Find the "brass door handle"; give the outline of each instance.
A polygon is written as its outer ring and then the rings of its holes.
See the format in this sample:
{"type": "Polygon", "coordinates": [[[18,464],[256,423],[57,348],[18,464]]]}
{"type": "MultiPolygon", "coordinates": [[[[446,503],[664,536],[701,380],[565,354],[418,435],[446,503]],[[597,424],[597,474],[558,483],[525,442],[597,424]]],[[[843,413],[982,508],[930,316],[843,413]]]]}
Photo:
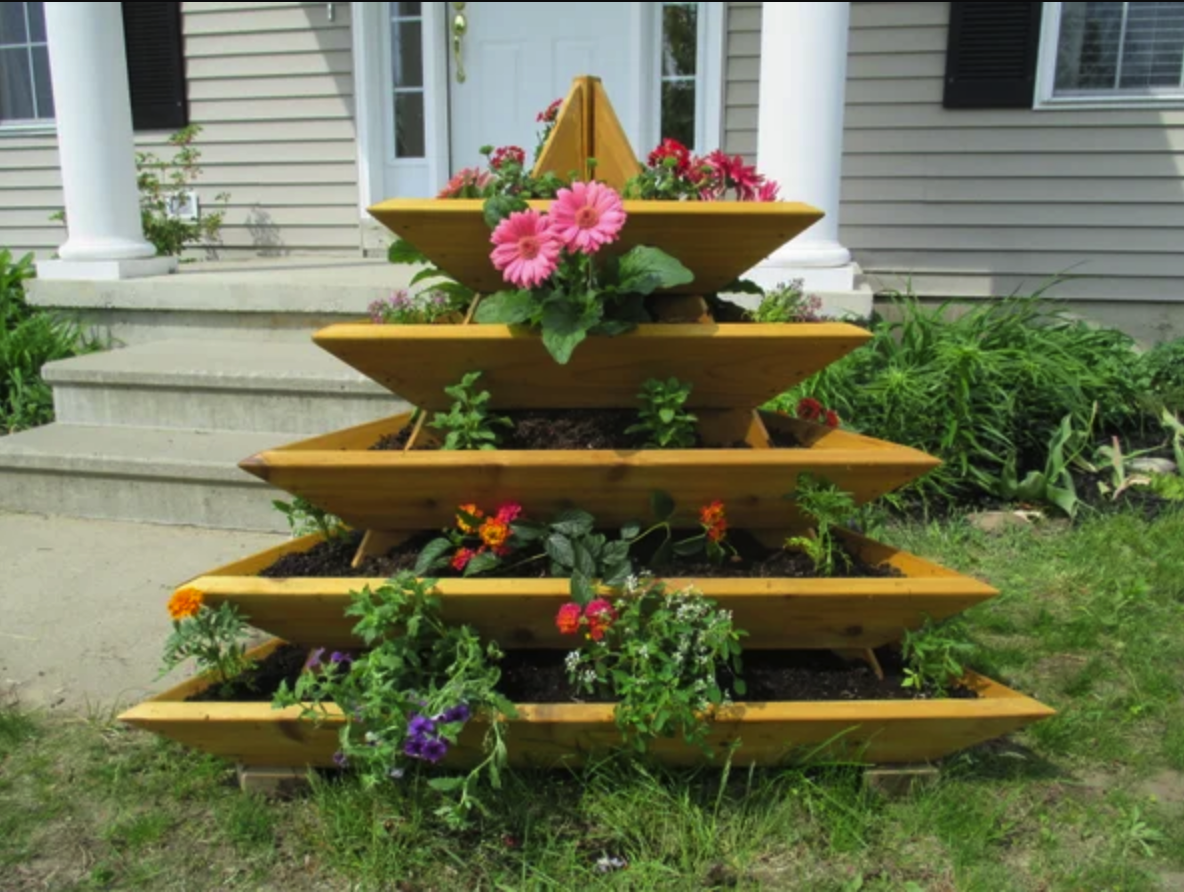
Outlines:
{"type": "Polygon", "coordinates": [[[467,18],[464,11],[466,6],[466,2],[453,2],[453,6],[456,12],[451,25],[452,46],[456,79],[458,83],[464,83],[466,79],[464,67],[462,47],[463,39],[467,32],[468,28],[467,18]]]}

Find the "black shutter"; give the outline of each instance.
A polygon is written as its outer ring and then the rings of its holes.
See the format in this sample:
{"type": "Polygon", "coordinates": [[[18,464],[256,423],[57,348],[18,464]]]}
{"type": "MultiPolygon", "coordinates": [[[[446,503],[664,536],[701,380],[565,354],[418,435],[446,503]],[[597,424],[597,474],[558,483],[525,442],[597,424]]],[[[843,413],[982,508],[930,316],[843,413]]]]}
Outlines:
{"type": "Polygon", "coordinates": [[[1042,2],[963,2],[956,0],[949,4],[951,9],[943,106],[949,108],[1032,108],[1040,37],[1042,2]]]}
{"type": "Polygon", "coordinates": [[[122,2],[122,9],[133,124],[135,130],[177,130],[187,125],[188,117],[180,2],[122,2]]]}

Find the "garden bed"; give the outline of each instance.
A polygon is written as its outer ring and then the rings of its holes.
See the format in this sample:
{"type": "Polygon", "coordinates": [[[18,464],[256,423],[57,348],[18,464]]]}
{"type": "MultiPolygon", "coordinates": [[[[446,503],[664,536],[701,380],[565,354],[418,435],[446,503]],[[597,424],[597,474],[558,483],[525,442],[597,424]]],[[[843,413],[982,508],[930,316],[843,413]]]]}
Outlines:
{"type": "MultiPolygon", "coordinates": [[[[743,643],[746,649],[873,648],[897,641],[904,630],[922,627],[927,617],[940,621],[998,594],[991,586],[847,531],[836,531],[846,549],[867,566],[881,568],[885,575],[862,578],[723,578],[669,577],[669,583],[677,589],[690,584],[734,613],[736,625],[750,633],[743,643]]],[[[344,538],[333,548],[342,576],[268,578],[262,574],[282,560],[285,573],[300,571],[300,557],[323,546],[323,536],[312,534],[225,566],[188,582],[212,607],[230,601],[258,628],[292,642],[343,649],[359,646],[352,632],[354,620],[343,615],[353,591],[381,586],[395,568],[389,565],[343,569],[356,550],[354,540],[344,538]]],[[[437,587],[447,620],[472,624],[482,636],[516,648],[561,648],[570,643],[555,629],[555,612],[571,598],[566,578],[440,578],[437,587]]]]}
{"type": "MultiPolygon", "coordinates": [[[[708,747],[720,758],[735,746],[732,760],[735,765],[780,765],[807,754],[814,758],[847,758],[869,763],[920,762],[933,760],[1012,731],[1053,714],[1052,709],[981,676],[969,672],[962,683],[974,698],[897,700],[829,700],[817,702],[742,702],[720,709],[708,737],[708,747]]],[[[247,765],[332,767],[344,718],[331,704],[320,726],[301,719],[299,706],[276,711],[266,702],[187,702],[194,694],[210,686],[210,678],[198,676],[122,714],[120,720],[203,751],[247,765]]],[[[621,746],[611,704],[538,703],[518,705],[516,718],[508,719],[508,758],[511,765],[551,767],[583,763],[589,756],[621,746]]],[[[484,759],[482,723],[471,721],[447,755],[445,767],[469,767],[484,759]]],[[[675,739],[658,739],[651,743],[652,756],[668,764],[693,765],[712,762],[704,752],[675,739]]],[[[254,652],[255,658],[264,658],[283,643],[275,640],[254,652]]]]}

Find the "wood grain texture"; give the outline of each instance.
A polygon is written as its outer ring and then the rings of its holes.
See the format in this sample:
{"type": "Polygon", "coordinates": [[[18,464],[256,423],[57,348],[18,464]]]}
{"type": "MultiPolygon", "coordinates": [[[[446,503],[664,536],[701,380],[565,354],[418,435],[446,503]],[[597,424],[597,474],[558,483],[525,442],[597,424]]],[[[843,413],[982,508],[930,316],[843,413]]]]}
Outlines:
{"type": "Polygon", "coordinates": [[[594,178],[621,191],[629,179],[640,171],[641,167],[599,78],[588,76],[580,76],[573,79],[572,85],[561,107],[554,126],[533,169],[534,176],[552,172],[566,180],[574,173],[581,179],[594,178]],[[597,163],[594,171],[589,169],[587,161],[594,157],[597,163]]]}
{"type": "MultiPolygon", "coordinates": [[[[532,516],[545,518],[571,507],[583,508],[608,527],[650,517],[650,498],[655,489],[670,493],[691,526],[698,507],[717,499],[725,501],[732,524],[738,528],[793,529],[805,523],[788,497],[802,472],[818,474],[853,494],[858,503],[868,502],[926,473],[941,462],[916,450],[792,419],[763,415],[777,425],[802,432],[810,446],[796,449],[721,449],[609,451],[438,451],[376,452],[340,445],[333,435],[315,439],[315,448],[299,445],[259,453],[239,464],[243,469],[334,514],[356,529],[399,530],[431,529],[451,525],[456,505],[472,502],[483,504],[519,503],[532,516]]],[[[341,432],[341,445],[359,441],[354,429],[341,432]]],[[[368,435],[381,434],[381,424],[365,425],[368,435]]],[[[405,422],[392,418],[389,428],[396,431],[405,422]]]]}
{"type": "MultiPolygon", "coordinates": [[[[602,249],[608,255],[619,255],[640,244],[659,248],[680,259],[695,275],[693,283],[671,290],[675,293],[710,294],[720,291],[822,217],[822,210],[796,202],[720,202],[624,201],[628,218],[617,242],[602,249]]],[[[480,293],[493,293],[507,286],[490,261],[490,231],[483,218],[483,201],[475,199],[391,199],[369,207],[369,213],[388,229],[415,246],[452,277],[480,293]]],[[[529,205],[543,211],[550,206],[550,201],[532,201],[529,205]]]]}
{"type": "MultiPolygon", "coordinates": [[[[1050,708],[981,676],[970,674],[965,681],[980,694],[973,700],[865,701],[804,703],[738,703],[721,712],[709,737],[710,746],[722,755],[736,740],[740,741],[732,760],[735,765],[778,765],[807,758],[843,757],[871,764],[927,762],[1002,735],[1054,714],[1050,708]]],[[[274,711],[268,703],[186,703],[183,699],[204,682],[198,678],[123,713],[119,720],[200,750],[250,766],[330,766],[344,717],[333,707],[320,726],[300,720],[298,708],[274,711]]],[[[612,704],[534,704],[518,706],[518,717],[509,721],[508,754],[512,765],[554,767],[579,764],[591,754],[619,747],[622,741],[612,719],[612,704]]],[[[444,764],[449,767],[472,766],[482,759],[483,726],[477,721],[468,726],[444,764]]],[[[654,742],[652,754],[666,764],[693,765],[709,763],[703,752],[673,739],[654,742]]]]}
{"type": "MultiPolygon", "coordinates": [[[[852,551],[870,562],[891,564],[903,577],[855,579],[669,579],[671,587],[692,585],[733,613],[737,627],[748,631],[745,649],[834,649],[863,651],[899,640],[904,630],[922,627],[927,616],[937,620],[953,616],[997,594],[989,585],[852,533],[842,533],[852,551]]],[[[359,646],[351,632],[356,621],[343,615],[352,593],[367,585],[374,589],[385,582],[383,578],[267,579],[257,577],[261,556],[226,566],[187,583],[202,592],[211,607],[230,601],[259,629],[302,645],[345,649],[359,646]]],[[[553,622],[557,611],[570,597],[567,579],[472,578],[439,580],[436,588],[448,621],[471,624],[482,636],[510,648],[567,648],[572,640],[560,635],[553,622]]],[[[322,540],[315,534],[264,553],[271,562],[285,552],[303,552],[322,540]]]]}
{"type": "Polygon", "coordinates": [[[339,324],[317,331],[313,341],[334,356],[418,407],[443,410],[452,402],[443,392],[469,371],[481,370],[480,386],[491,393],[494,408],[526,408],[636,407],[642,384],[649,378],[676,378],[694,385],[689,405],[694,408],[755,408],[865,344],[871,335],[864,329],[845,323],[785,324],[687,324],[644,325],[620,337],[591,337],[578,347],[568,365],[556,364],[535,332],[500,325],[422,326],[339,324]]]}

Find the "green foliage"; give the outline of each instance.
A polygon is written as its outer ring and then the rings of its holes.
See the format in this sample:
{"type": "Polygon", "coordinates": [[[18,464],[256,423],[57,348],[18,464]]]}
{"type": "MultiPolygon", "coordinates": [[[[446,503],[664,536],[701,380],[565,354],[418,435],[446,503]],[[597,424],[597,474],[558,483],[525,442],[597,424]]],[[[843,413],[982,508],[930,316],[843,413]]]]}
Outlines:
{"type": "Polygon", "coordinates": [[[692,392],[692,385],[681,382],[674,377],[664,381],[653,379],[647,380],[638,396],[643,405],[639,413],[640,421],[626,430],[627,434],[639,433],[646,435],[646,447],[660,449],[685,449],[694,447],[697,442],[696,427],[697,417],[683,409],[692,392]]]}
{"type": "MultiPolygon", "coordinates": [[[[530,290],[501,291],[483,298],[476,311],[476,322],[486,324],[525,325],[541,330],[544,345],[558,363],[566,364],[577,347],[590,335],[616,335],[624,333],[650,318],[643,299],[657,290],[687,284],[693,280],[693,274],[676,259],[655,248],[636,246],[619,258],[609,258],[598,266],[590,256],[579,254],[566,256],[544,286],[530,290]]],[[[520,207],[511,202],[487,208],[487,222],[499,220],[520,207]]]]}
{"type": "Polygon", "coordinates": [[[459,383],[445,388],[445,392],[454,401],[448,412],[435,414],[430,424],[432,428],[445,434],[444,450],[492,450],[497,448],[498,436],[494,427],[512,427],[512,423],[508,418],[491,414],[487,407],[492,395],[487,391],[471,392],[482,373],[475,371],[466,374],[459,383]]]}
{"type": "Polygon", "coordinates": [[[632,573],[633,566],[629,556],[629,543],[622,539],[609,541],[607,536],[595,531],[595,520],[591,514],[577,509],[562,511],[552,522],[545,524],[522,523],[515,526],[525,540],[541,542],[550,564],[550,576],[570,579],[572,600],[584,606],[595,598],[597,584],[613,587],[623,585],[632,573]]]}
{"type": "Polygon", "coordinates": [[[225,601],[215,609],[203,604],[194,615],[173,622],[174,630],[166,642],[164,650],[162,676],[192,657],[199,672],[213,672],[223,690],[227,690],[230,682],[253,667],[253,662],[246,657],[250,627],[234,605],[225,601]]]}
{"type": "Polygon", "coordinates": [[[1184,412],[1184,337],[1173,341],[1163,342],[1145,353],[1142,358],[1142,374],[1148,382],[1148,390],[1153,402],[1152,409],[1158,408],[1155,403],[1174,412],[1184,412]]]}
{"type": "Polygon", "coordinates": [[[849,559],[834,537],[833,529],[844,525],[856,514],[856,503],[851,493],[841,490],[831,482],[808,472],[798,475],[795,491],[787,497],[795,501],[799,511],[813,522],[812,534],[787,538],[785,545],[787,549],[800,549],[811,559],[818,574],[824,576],[832,576],[840,562],[847,563],[849,559]]]}
{"type": "Polygon", "coordinates": [[[302,497],[297,497],[290,503],[279,500],[273,500],[273,507],[285,515],[293,538],[319,533],[329,542],[345,534],[345,526],[339,518],[329,513],[302,497]]]}
{"type": "Polygon", "coordinates": [[[497,664],[502,655],[495,643],[483,644],[472,627],[446,624],[440,616],[441,601],[432,594],[436,582],[404,571],[372,591],[369,587],[353,593],[347,615],[359,618],[353,632],[371,649],[359,657],[337,653],[326,661],[321,650],[291,690],[285,683],[274,697],[276,708],[302,705],[304,719],[321,722],[330,702],[355,719],[341,728],[339,762],[356,770],[367,787],[387,787],[399,781],[406,769],[436,764],[456,742],[462,728],[473,718],[487,724],[485,760],[463,777],[434,777],[427,784],[440,793],[452,795],[437,813],[452,825],[461,825],[473,811],[486,809],[478,795],[485,779],[494,790],[501,788],[501,773],[506,763],[504,717],[514,717],[514,706],[494,690],[501,676],[497,664]]]}
{"type": "Polygon", "coordinates": [[[27,254],[15,261],[9,250],[0,248],[0,434],[38,426],[53,421],[52,391],[39,374],[45,363],[100,349],[99,341],[85,336],[77,324],[53,313],[37,309],[26,301],[24,283],[35,276],[33,254],[27,254]]]}
{"type": "Polygon", "coordinates": [[[678,509],[672,497],[664,491],[654,490],[650,497],[650,508],[655,520],[653,524],[644,529],[639,521],[630,522],[621,531],[622,538],[628,541],[630,550],[656,533],[663,538],[647,563],[652,570],[658,571],[668,568],[676,557],[692,557],[705,552],[709,560],[718,564],[737,553],[726,537],[727,524],[725,508],[722,502],[714,502],[701,508],[698,516],[700,532],[682,539],[675,539],[675,519],[678,509]]]}
{"type": "Polygon", "coordinates": [[[705,747],[714,709],[728,704],[728,698],[717,682],[717,673],[726,668],[736,674],[735,693],[742,697],[746,692],[740,676],[740,638],[747,633],[734,629],[731,614],[693,588],[670,592],[661,580],[632,580],[612,603],[613,617],[600,637],[591,635],[580,649],[568,655],[568,676],[577,689],[592,694],[608,692],[616,701],[615,720],[624,738],[642,753],[653,740],[680,735],[689,744],[705,747]]]}
{"type": "Polygon", "coordinates": [[[935,625],[927,616],[924,627],[919,630],[906,630],[902,640],[902,654],[906,665],[902,686],[919,692],[932,691],[942,696],[965,675],[965,661],[974,654],[974,647],[967,639],[964,625],[957,619],[935,625]]]}
{"type": "Polygon", "coordinates": [[[1051,436],[1067,415],[1076,430],[1088,429],[1098,407],[1094,430],[1104,435],[1137,427],[1143,418],[1138,399],[1150,386],[1131,339],[1118,331],[1098,329],[1068,318],[1038,294],[1033,297],[1015,297],[956,308],[950,303],[928,310],[912,297],[899,297],[892,307],[896,322],[876,321],[871,341],[774,402],[791,413],[802,396],[813,396],[839,413],[849,427],[867,435],[920,449],[941,458],[945,463],[912,486],[909,492],[926,500],[955,501],[996,493],[1005,468],[1013,461],[1017,478],[1045,467],[1051,436]]]}
{"type": "Polygon", "coordinates": [[[746,315],[755,323],[804,323],[821,321],[819,314],[822,305],[821,300],[817,295],[805,295],[803,291],[803,280],[797,279],[784,283],[764,294],[760,303],[756,309],[748,311],[746,315]]]}
{"type": "Polygon", "coordinates": [[[373,303],[370,308],[372,321],[390,323],[413,324],[433,321],[437,318],[452,313],[464,316],[476,294],[473,290],[457,282],[444,271],[431,262],[420,250],[406,240],[400,239],[393,242],[388,249],[388,262],[397,265],[411,265],[424,267],[413,275],[410,285],[414,286],[424,282],[431,282],[427,289],[408,299],[405,292],[399,292],[390,301],[373,303]],[[399,313],[399,294],[403,295],[402,301],[410,301],[406,310],[418,309],[424,318],[408,318],[408,312],[399,313]]]}
{"type": "Polygon", "coordinates": [[[1047,459],[1043,471],[1031,470],[1021,482],[1016,479],[1015,458],[1010,457],[1001,474],[997,492],[1003,499],[1050,505],[1055,507],[1071,518],[1075,517],[1080,503],[1070,468],[1088,441],[1088,434],[1073,429],[1073,415],[1066,415],[1054,431],[1048,447],[1047,459]]]}

